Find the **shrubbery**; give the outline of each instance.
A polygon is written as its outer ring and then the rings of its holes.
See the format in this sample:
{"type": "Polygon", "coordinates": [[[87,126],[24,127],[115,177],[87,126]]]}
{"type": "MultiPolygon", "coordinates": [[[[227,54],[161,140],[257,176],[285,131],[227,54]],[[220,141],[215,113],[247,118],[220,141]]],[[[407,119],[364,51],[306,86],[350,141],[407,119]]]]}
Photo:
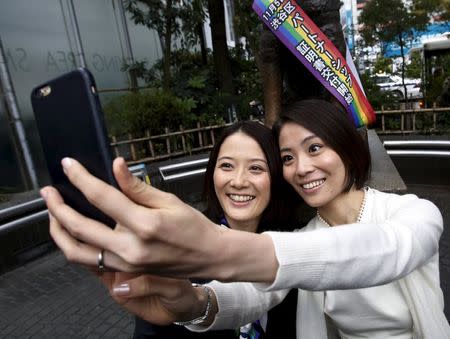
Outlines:
{"type": "MultiPolygon", "coordinates": [[[[194,53],[183,50],[173,52],[171,60],[172,83],[170,91],[162,91],[161,69],[162,65],[161,60],[148,69],[145,62],[137,62],[131,65],[125,65],[123,71],[130,71],[147,84],[150,88],[114,97],[104,107],[109,134],[114,135],[120,135],[131,133],[137,136],[145,134],[145,130],[149,130],[153,135],[163,133],[166,126],[170,131],[178,130],[181,124],[185,128],[193,127],[199,122],[203,125],[224,123],[234,116],[230,110],[234,109],[237,119],[247,119],[252,114],[249,102],[253,100],[262,100],[262,87],[259,73],[253,60],[245,60],[232,53],[233,69],[235,70],[234,79],[238,95],[231,95],[218,90],[216,74],[211,62],[205,64],[199,53],[194,53]]],[[[211,55],[207,59],[211,61],[211,55]]]]}
{"type": "Polygon", "coordinates": [[[119,135],[127,133],[135,133],[144,134],[144,130],[149,130],[153,134],[163,133],[165,127],[178,128],[179,125],[190,126],[195,119],[192,112],[196,104],[192,98],[186,99],[177,97],[158,88],[152,88],[115,97],[104,107],[109,133],[115,135],[119,135]]]}

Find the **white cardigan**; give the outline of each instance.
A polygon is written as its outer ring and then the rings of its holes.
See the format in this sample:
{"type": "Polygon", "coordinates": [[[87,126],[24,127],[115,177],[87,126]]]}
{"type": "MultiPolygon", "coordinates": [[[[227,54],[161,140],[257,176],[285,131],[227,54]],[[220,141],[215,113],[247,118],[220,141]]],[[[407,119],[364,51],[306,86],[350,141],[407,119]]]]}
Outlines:
{"type": "Polygon", "coordinates": [[[323,310],[323,293],[313,292],[318,291],[361,288],[384,284],[398,280],[412,316],[414,325],[414,338],[437,339],[450,337],[450,327],[443,313],[443,296],[439,283],[438,243],[443,229],[443,218],[435,205],[414,195],[396,195],[368,189],[365,210],[360,224],[343,225],[331,228],[325,227],[314,217],[305,228],[293,233],[266,232],[272,237],[279,265],[276,279],[271,285],[246,283],[222,283],[215,281],[209,284],[214,290],[218,299],[219,311],[212,325],[206,329],[200,326],[190,326],[190,330],[201,331],[212,329],[235,328],[259,318],[262,314],[282,300],[290,288],[299,288],[297,312],[297,338],[314,339],[336,338],[336,334],[327,326],[323,310]]]}

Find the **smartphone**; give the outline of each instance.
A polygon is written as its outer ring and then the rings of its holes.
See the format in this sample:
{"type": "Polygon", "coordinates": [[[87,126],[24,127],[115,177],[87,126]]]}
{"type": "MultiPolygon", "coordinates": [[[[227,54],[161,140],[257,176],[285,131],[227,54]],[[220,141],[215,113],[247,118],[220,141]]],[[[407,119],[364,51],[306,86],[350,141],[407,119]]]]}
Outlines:
{"type": "Polygon", "coordinates": [[[107,135],[103,114],[92,74],[86,68],[79,68],[42,84],[33,89],[31,95],[31,101],[39,134],[52,184],[61,194],[67,204],[82,214],[113,227],[115,223],[111,218],[92,205],[88,201],[78,189],[72,185],[62,170],[61,161],[64,157],[70,157],[77,160],[93,175],[113,186],[118,187],[112,171],[112,154],[107,135]]]}

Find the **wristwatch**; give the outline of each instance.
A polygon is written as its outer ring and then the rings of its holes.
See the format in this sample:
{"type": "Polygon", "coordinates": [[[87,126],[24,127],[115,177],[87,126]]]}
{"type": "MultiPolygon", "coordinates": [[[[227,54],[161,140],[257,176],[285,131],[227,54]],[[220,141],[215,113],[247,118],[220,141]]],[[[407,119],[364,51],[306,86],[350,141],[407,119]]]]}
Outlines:
{"type": "Polygon", "coordinates": [[[196,318],[188,321],[174,322],[174,324],[182,326],[197,325],[203,323],[208,317],[212,308],[212,289],[205,285],[201,285],[194,283],[191,285],[194,287],[203,287],[207,294],[207,302],[206,306],[205,311],[202,316],[196,318]]]}

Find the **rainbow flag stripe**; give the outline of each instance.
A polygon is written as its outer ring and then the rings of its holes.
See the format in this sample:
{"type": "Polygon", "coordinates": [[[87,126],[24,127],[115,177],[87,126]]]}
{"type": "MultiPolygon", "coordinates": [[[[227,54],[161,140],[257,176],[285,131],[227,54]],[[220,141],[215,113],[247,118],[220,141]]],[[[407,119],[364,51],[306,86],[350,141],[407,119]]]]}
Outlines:
{"type": "Polygon", "coordinates": [[[291,51],[303,64],[342,104],[348,111],[357,127],[371,124],[375,122],[375,114],[362,89],[346,60],[334,45],[298,5],[295,0],[254,0],[253,8],[263,21],[272,31],[291,51]]]}

